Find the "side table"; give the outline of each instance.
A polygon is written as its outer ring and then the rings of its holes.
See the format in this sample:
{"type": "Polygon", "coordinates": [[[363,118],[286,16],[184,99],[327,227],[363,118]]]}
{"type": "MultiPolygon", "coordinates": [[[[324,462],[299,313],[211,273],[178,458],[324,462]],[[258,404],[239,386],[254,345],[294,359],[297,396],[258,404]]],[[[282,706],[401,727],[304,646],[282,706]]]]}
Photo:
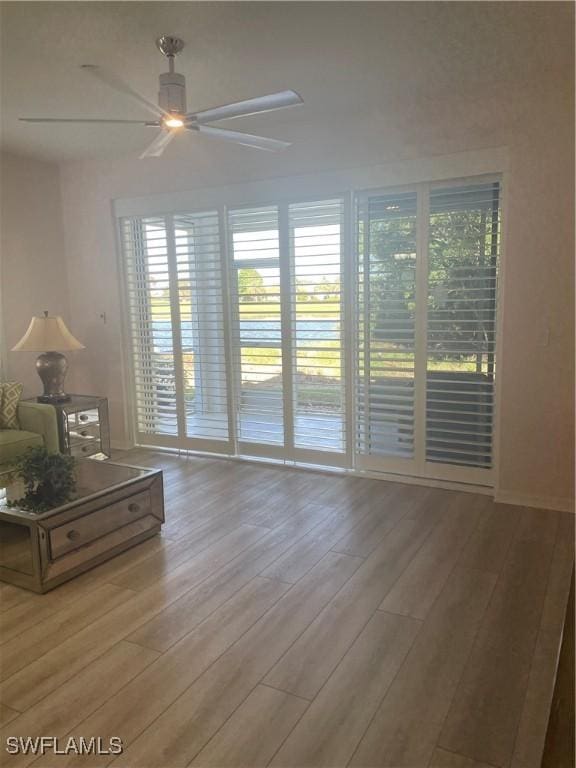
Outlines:
{"type": "MultiPolygon", "coordinates": [[[[87,457],[94,459],[107,459],[111,456],[109,423],[108,414],[108,403],[106,398],[97,396],[72,394],[68,401],[52,404],[57,416],[60,451],[78,458],[87,457]]],[[[37,401],[34,397],[29,401],[37,401]]]]}

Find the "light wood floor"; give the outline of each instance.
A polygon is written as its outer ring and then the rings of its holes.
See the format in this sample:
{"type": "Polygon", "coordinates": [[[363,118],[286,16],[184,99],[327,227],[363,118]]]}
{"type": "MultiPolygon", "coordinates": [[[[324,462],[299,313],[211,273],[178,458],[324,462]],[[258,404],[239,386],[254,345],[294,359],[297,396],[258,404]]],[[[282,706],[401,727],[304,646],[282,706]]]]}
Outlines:
{"type": "Polygon", "coordinates": [[[138,450],[121,455],[123,462],[164,468],[167,521],[162,534],[42,597],[4,584],[1,588],[1,715],[4,766],[31,765],[34,756],[7,756],[4,750],[6,736],[120,736],[125,752],[119,757],[44,756],[35,760],[34,766],[224,767],[379,766],[414,768],[536,768],[540,763],[573,558],[574,518],[566,514],[495,504],[487,497],[371,480],[210,459],[184,459],[138,450]]]}

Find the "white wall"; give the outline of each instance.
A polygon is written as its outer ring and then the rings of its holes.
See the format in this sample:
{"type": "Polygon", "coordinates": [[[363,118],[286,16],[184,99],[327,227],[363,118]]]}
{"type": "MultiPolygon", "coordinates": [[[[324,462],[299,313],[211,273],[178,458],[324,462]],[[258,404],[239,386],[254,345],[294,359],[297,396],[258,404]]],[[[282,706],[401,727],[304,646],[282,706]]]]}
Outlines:
{"type": "MultiPolygon", "coordinates": [[[[41,383],[35,371],[35,353],[9,351],[25,332],[33,315],[41,315],[44,310],[61,315],[69,322],[69,307],[59,174],[58,166],[2,152],[0,162],[0,285],[3,337],[0,342],[3,346],[3,377],[22,382],[25,386],[25,397],[41,393],[41,383]]],[[[72,353],[69,360],[73,364],[77,353],[72,353]]]]}

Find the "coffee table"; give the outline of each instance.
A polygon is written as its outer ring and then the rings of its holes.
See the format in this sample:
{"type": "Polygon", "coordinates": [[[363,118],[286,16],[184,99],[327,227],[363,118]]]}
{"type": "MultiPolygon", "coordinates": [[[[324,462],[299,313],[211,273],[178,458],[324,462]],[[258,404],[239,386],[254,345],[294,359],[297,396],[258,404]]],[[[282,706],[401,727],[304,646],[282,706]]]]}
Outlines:
{"type": "Polygon", "coordinates": [[[22,482],[11,472],[0,474],[0,580],[41,593],[49,590],[159,532],[164,521],[163,479],[161,470],[136,467],[88,459],[79,459],[76,466],[76,490],[67,503],[45,512],[35,513],[7,506],[7,502],[21,498],[24,494],[22,482]]]}

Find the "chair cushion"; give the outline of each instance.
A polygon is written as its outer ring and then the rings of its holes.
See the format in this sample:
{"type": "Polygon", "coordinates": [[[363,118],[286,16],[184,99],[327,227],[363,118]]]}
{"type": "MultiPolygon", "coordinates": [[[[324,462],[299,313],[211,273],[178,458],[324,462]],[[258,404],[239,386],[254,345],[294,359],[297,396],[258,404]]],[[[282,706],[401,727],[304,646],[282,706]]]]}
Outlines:
{"type": "Polygon", "coordinates": [[[11,429],[15,430],[19,429],[19,425],[17,415],[18,406],[23,389],[23,385],[17,382],[5,382],[0,385],[0,429],[11,429]]]}
{"type": "Polygon", "coordinates": [[[2,429],[0,432],[0,464],[5,464],[14,462],[24,451],[31,447],[43,446],[44,442],[42,436],[36,433],[20,430],[6,430],[2,429]]]}

